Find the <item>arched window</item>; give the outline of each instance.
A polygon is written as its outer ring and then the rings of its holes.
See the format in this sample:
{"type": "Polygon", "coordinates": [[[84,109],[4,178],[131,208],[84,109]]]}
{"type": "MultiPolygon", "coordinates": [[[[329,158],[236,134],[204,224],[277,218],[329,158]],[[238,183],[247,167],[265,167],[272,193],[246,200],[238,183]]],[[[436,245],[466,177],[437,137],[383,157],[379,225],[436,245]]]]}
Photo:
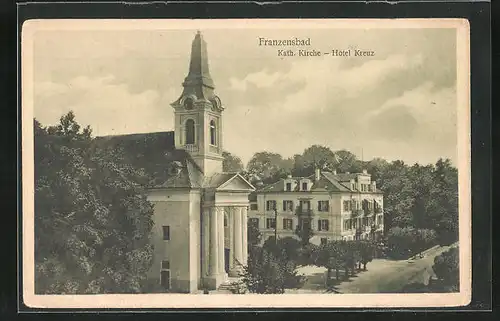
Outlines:
{"type": "Polygon", "coordinates": [[[216,121],[212,120],[210,122],[210,144],[212,145],[216,145],[216,127],[215,122],[216,121]]]}
{"type": "Polygon", "coordinates": [[[194,144],[195,142],[195,124],[193,120],[192,119],[188,119],[185,124],[185,144],[194,144]]]}

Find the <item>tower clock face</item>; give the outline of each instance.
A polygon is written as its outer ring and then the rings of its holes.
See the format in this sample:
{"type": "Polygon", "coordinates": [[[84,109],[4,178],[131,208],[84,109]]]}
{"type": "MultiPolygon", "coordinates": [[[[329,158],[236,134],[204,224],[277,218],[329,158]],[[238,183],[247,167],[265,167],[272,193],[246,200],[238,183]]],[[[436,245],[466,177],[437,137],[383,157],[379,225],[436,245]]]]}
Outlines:
{"type": "Polygon", "coordinates": [[[194,106],[193,100],[191,98],[187,98],[186,100],[185,98],[184,104],[184,108],[187,110],[192,110],[194,106]]]}

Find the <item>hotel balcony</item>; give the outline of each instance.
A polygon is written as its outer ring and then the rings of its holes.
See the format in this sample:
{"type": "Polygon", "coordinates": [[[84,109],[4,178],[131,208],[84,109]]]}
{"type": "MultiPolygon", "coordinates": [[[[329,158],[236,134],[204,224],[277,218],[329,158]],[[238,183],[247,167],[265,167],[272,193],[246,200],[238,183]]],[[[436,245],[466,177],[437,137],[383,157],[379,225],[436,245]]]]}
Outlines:
{"type": "Polygon", "coordinates": [[[361,217],[365,215],[365,211],[362,209],[358,210],[352,210],[351,213],[352,217],[361,217]]]}
{"type": "Polygon", "coordinates": [[[181,148],[189,152],[197,152],[198,150],[198,146],[194,144],[186,144],[181,147],[181,148]]]}
{"type": "Polygon", "coordinates": [[[298,216],[310,216],[314,215],[314,214],[313,210],[309,209],[305,209],[303,208],[297,207],[295,213],[298,216]]]}

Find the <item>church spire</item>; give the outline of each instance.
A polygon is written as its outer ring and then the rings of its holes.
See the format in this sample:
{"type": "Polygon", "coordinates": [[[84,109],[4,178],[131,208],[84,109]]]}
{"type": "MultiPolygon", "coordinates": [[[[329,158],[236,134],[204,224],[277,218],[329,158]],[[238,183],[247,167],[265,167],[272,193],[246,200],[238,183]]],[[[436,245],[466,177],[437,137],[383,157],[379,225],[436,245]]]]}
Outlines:
{"type": "Polygon", "coordinates": [[[206,43],[203,38],[199,29],[192,43],[190,63],[189,68],[189,72],[183,84],[184,87],[200,87],[195,90],[197,92],[204,87],[207,87],[214,90],[214,84],[210,74],[209,69],[207,51],[207,47],[206,43]]]}

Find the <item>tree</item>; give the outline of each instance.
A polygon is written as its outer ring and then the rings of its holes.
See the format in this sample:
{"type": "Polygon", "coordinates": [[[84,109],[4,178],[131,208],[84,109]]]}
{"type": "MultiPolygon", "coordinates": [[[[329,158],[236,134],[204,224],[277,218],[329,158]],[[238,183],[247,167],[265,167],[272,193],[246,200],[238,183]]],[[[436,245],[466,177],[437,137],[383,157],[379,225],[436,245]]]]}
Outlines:
{"type": "Polygon", "coordinates": [[[437,161],[433,175],[434,184],[430,192],[430,199],[429,210],[433,224],[438,235],[438,240],[441,245],[448,245],[458,240],[458,172],[456,168],[452,166],[449,160],[441,159],[437,161]]]}
{"type": "Polygon", "coordinates": [[[434,264],[432,268],[437,277],[441,282],[444,291],[449,292],[455,292],[459,291],[459,251],[458,247],[454,247],[434,258],[434,264]]]}
{"type": "Polygon", "coordinates": [[[310,175],[314,173],[315,168],[318,168],[326,170],[332,170],[335,163],[334,153],[328,148],[324,146],[318,145],[313,145],[306,149],[305,149],[302,155],[296,155],[294,158],[294,167],[293,171],[294,175],[299,176],[306,176],[310,175]]]}
{"type": "Polygon", "coordinates": [[[363,270],[365,271],[368,269],[366,268],[367,264],[367,263],[372,262],[375,249],[375,245],[372,243],[368,241],[360,241],[357,243],[360,255],[360,263],[363,264],[363,270]]]}
{"type": "Polygon", "coordinates": [[[223,171],[226,172],[241,172],[244,170],[244,166],[240,158],[226,151],[223,151],[222,156],[224,157],[223,162],[223,171]]]}
{"type": "Polygon", "coordinates": [[[437,235],[435,231],[431,229],[417,229],[419,230],[415,230],[416,235],[414,253],[419,253],[421,256],[421,252],[435,245],[437,239],[437,235]]]}
{"type": "Polygon", "coordinates": [[[296,266],[293,261],[289,261],[280,256],[277,256],[261,247],[253,247],[249,256],[248,263],[244,268],[242,281],[251,293],[268,294],[280,294],[285,292],[285,289],[292,288],[298,288],[302,286],[303,282],[302,278],[296,274],[296,266]]]}
{"type": "Polygon", "coordinates": [[[356,266],[361,260],[361,254],[356,241],[348,241],[343,244],[344,248],[345,246],[345,252],[344,250],[345,256],[343,260],[345,264],[346,279],[349,275],[349,270],[351,270],[352,274],[352,276],[354,276],[356,272],[356,266]]]}
{"type": "Polygon", "coordinates": [[[341,150],[334,152],[334,157],[336,161],[334,165],[337,171],[342,173],[347,172],[361,172],[363,169],[363,165],[357,158],[354,154],[346,150],[341,150]]]}
{"type": "Polygon", "coordinates": [[[273,236],[264,242],[263,248],[267,251],[271,253],[276,256],[282,256],[285,260],[297,262],[299,258],[301,251],[301,244],[297,239],[290,237],[279,238],[276,242],[273,236]]]}
{"type": "Polygon", "coordinates": [[[288,162],[285,162],[280,154],[268,152],[257,152],[250,160],[247,165],[247,172],[250,177],[256,176],[260,178],[264,183],[270,183],[275,181],[281,177],[286,176],[287,172],[284,166],[288,162]]]}
{"type": "Polygon", "coordinates": [[[336,280],[338,281],[340,278],[340,269],[346,265],[345,259],[347,254],[346,253],[347,249],[344,242],[334,241],[336,242],[329,242],[319,248],[319,253],[315,264],[327,268],[327,279],[329,282],[330,278],[331,270],[335,270],[336,274],[336,280]]]}
{"type": "Polygon", "coordinates": [[[41,294],[126,293],[136,293],[142,291],[147,272],[151,266],[153,251],[149,238],[153,223],[153,206],[147,201],[145,192],[141,185],[145,180],[145,173],[123,163],[119,151],[99,149],[93,144],[89,126],[82,131],[72,112],[60,118],[60,125],[46,128],[42,127],[38,121],[34,120],[35,173],[35,292],[41,294]]]}
{"type": "Polygon", "coordinates": [[[248,241],[247,242],[249,247],[251,247],[259,245],[261,241],[262,235],[258,226],[249,222],[247,226],[247,237],[248,241]]]}
{"type": "Polygon", "coordinates": [[[403,228],[399,227],[395,227],[390,229],[387,235],[387,244],[389,251],[389,256],[397,259],[406,258],[410,256],[414,249],[416,241],[415,242],[416,236],[415,229],[408,227],[403,228]]]}
{"type": "Polygon", "coordinates": [[[375,158],[370,161],[366,162],[364,166],[366,167],[366,169],[371,176],[371,179],[378,182],[383,175],[387,169],[390,163],[386,160],[381,158],[375,158]]]}

